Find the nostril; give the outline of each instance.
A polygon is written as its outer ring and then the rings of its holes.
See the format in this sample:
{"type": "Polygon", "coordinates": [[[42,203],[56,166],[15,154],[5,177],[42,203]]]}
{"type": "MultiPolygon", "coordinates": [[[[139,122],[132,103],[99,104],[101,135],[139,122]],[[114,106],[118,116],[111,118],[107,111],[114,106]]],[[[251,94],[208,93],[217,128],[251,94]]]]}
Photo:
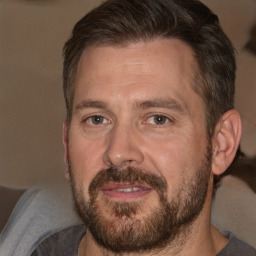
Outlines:
{"type": "Polygon", "coordinates": [[[135,161],[132,160],[126,160],[125,163],[126,165],[130,165],[131,164],[135,161]]]}

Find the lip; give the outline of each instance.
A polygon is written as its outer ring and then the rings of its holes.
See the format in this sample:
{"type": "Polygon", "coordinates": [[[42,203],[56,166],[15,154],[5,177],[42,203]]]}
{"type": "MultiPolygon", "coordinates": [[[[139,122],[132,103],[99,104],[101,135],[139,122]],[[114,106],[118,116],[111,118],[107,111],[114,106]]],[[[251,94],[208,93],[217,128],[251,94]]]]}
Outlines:
{"type": "Polygon", "coordinates": [[[136,184],[122,183],[110,183],[112,184],[108,184],[101,189],[104,195],[114,200],[123,201],[138,199],[145,196],[151,192],[152,190],[152,188],[136,184]]]}

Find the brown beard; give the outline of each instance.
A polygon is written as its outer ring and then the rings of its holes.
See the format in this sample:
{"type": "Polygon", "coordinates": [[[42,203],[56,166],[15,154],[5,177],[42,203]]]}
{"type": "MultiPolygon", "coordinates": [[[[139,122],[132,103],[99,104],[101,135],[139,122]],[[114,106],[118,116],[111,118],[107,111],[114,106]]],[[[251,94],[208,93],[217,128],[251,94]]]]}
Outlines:
{"type": "Polygon", "coordinates": [[[98,244],[105,249],[109,250],[116,253],[149,251],[151,250],[164,248],[174,240],[187,232],[192,222],[199,216],[204,204],[207,192],[209,182],[211,166],[211,148],[208,148],[207,153],[198,169],[195,177],[185,179],[180,186],[176,196],[169,202],[167,198],[167,183],[164,177],[160,177],[149,172],[138,168],[130,167],[120,169],[116,168],[111,168],[98,172],[90,184],[89,189],[89,203],[84,197],[84,193],[83,188],[79,188],[74,179],[74,175],[75,171],[71,169],[71,163],[69,169],[71,180],[71,185],[75,206],[78,213],[98,244]],[[138,218],[138,213],[143,213],[143,203],[129,202],[113,202],[109,200],[104,203],[104,207],[111,211],[111,217],[104,216],[104,209],[102,206],[102,200],[98,200],[98,194],[102,187],[110,182],[117,182],[146,185],[156,190],[159,197],[159,206],[154,209],[144,219],[138,218]]]}

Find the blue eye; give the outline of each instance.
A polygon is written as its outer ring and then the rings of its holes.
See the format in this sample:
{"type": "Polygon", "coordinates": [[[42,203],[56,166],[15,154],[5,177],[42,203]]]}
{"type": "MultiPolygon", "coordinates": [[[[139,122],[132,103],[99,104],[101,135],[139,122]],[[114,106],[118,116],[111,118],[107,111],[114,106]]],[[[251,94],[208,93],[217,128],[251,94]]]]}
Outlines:
{"type": "Polygon", "coordinates": [[[149,123],[155,125],[163,125],[170,122],[170,119],[167,117],[163,115],[154,115],[150,117],[149,116],[148,121],[149,123]]]}
{"type": "Polygon", "coordinates": [[[98,125],[105,124],[109,123],[107,119],[102,116],[98,115],[93,115],[95,116],[92,116],[86,119],[88,120],[86,120],[89,124],[94,125],[98,125]]]}

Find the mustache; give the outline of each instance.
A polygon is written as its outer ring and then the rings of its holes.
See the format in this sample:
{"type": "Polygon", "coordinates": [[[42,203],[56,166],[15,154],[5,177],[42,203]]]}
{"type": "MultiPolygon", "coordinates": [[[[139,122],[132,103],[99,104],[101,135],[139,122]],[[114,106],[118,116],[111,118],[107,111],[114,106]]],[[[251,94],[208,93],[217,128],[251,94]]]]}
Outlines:
{"type": "Polygon", "coordinates": [[[89,186],[89,195],[94,198],[98,193],[100,189],[101,189],[107,184],[112,182],[119,183],[127,183],[139,185],[147,185],[156,190],[162,198],[167,190],[167,183],[164,177],[150,173],[150,172],[140,168],[130,166],[123,168],[111,167],[107,169],[102,170],[98,172],[91,182],[89,186]]]}

